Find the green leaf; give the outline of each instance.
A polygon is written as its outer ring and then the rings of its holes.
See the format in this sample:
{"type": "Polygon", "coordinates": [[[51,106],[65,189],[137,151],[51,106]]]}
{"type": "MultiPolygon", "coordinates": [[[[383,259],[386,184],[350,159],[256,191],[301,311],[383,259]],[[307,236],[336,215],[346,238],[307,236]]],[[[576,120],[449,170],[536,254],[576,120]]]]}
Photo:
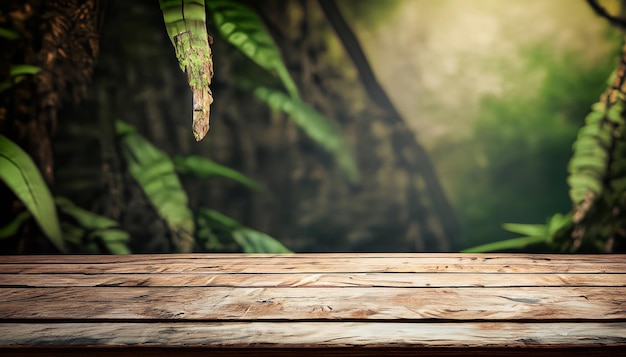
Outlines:
{"type": "Polygon", "coordinates": [[[536,237],[541,236],[545,237],[547,233],[547,229],[546,225],[542,224],[524,224],[508,223],[503,224],[503,229],[510,232],[521,234],[528,236],[532,236],[536,237]]]}
{"type": "Polygon", "coordinates": [[[1,82],[0,83],[0,93],[10,88],[17,83],[23,80],[25,75],[33,75],[41,71],[40,67],[29,65],[24,64],[20,65],[14,65],[10,67],[9,74],[9,78],[1,82]]]}
{"type": "Polygon", "coordinates": [[[548,243],[548,237],[534,236],[528,237],[523,237],[500,241],[486,244],[466,249],[461,251],[463,253],[479,253],[492,252],[516,249],[521,249],[527,247],[528,245],[540,243],[548,243]]]}
{"type": "MultiPolygon", "coordinates": [[[[256,87],[253,92],[256,97],[265,102],[273,109],[284,112],[312,139],[333,155],[337,162],[339,167],[346,175],[351,182],[358,182],[360,178],[358,168],[351,152],[344,141],[339,126],[330,121],[321,114],[307,104],[298,99],[290,97],[283,92],[264,87],[256,87]]],[[[244,87],[249,85],[244,84],[244,87]]]]}
{"type": "Polygon", "coordinates": [[[182,174],[191,175],[202,179],[211,178],[217,176],[222,176],[233,180],[240,183],[249,188],[256,191],[266,191],[266,189],[260,184],[237,171],[217,163],[205,157],[194,155],[184,156],[186,157],[179,156],[174,158],[175,167],[176,171],[182,174]]]}
{"type": "Polygon", "coordinates": [[[232,232],[234,240],[244,249],[244,253],[293,253],[279,242],[270,236],[261,232],[247,228],[240,228],[232,232]]]}
{"type": "Polygon", "coordinates": [[[16,234],[19,229],[26,220],[31,217],[30,211],[23,211],[17,215],[14,219],[5,226],[0,228],[0,239],[8,238],[16,234]]]}
{"type": "Polygon", "coordinates": [[[565,215],[558,213],[547,219],[546,224],[517,224],[511,223],[503,224],[503,228],[508,231],[525,235],[526,236],[517,238],[490,243],[461,251],[467,253],[474,253],[500,251],[524,248],[530,244],[544,243],[552,246],[555,237],[564,229],[571,226],[572,222],[572,213],[565,215]]]}
{"type": "Polygon", "coordinates": [[[107,249],[111,254],[130,254],[131,252],[127,245],[130,239],[130,235],[119,228],[119,223],[112,219],[94,213],[77,206],[67,198],[61,197],[57,197],[55,200],[58,206],[61,211],[74,219],[78,225],[68,224],[63,226],[66,239],[76,245],[85,248],[83,242],[87,242],[87,250],[92,253],[101,253],[97,244],[92,245],[94,239],[99,240],[107,249]]]}
{"type": "MultiPolygon", "coordinates": [[[[278,241],[270,236],[261,232],[249,228],[244,226],[235,220],[216,211],[204,208],[201,208],[198,212],[199,223],[201,220],[206,228],[212,227],[211,235],[227,235],[239,245],[245,253],[293,253],[278,241]]],[[[215,239],[211,244],[216,244],[215,239]]]]}
{"type": "Polygon", "coordinates": [[[553,240],[558,233],[563,229],[571,226],[573,222],[571,213],[565,215],[558,213],[549,218],[547,224],[547,228],[548,236],[553,240]]]}
{"type": "Polygon", "coordinates": [[[9,75],[12,77],[20,75],[33,75],[39,73],[41,70],[41,68],[36,66],[24,64],[20,64],[22,65],[12,65],[9,71],[9,75]]]}
{"type": "Polygon", "coordinates": [[[120,136],[120,144],[130,173],[142,189],[157,212],[164,219],[174,238],[173,242],[179,252],[192,252],[194,243],[194,223],[193,216],[188,206],[188,198],[176,174],[173,163],[169,156],[154,146],[140,135],[128,124],[118,121],[116,125],[117,131],[120,136]]]}
{"type": "MultiPolygon", "coordinates": [[[[613,156],[612,148],[616,146],[616,143],[622,135],[624,123],[623,113],[624,109],[624,95],[610,84],[609,92],[603,93],[601,101],[592,105],[592,111],[587,115],[584,126],[580,128],[576,140],[573,145],[573,154],[568,165],[569,174],[567,181],[570,188],[569,192],[570,198],[576,209],[580,209],[582,202],[587,201],[593,202],[599,197],[603,196],[609,188],[607,184],[612,180],[611,166],[620,159],[613,156]]],[[[578,213],[585,216],[592,206],[587,205],[578,213]]],[[[619,73],[614,71],[610,76],[616,78],[619,73]]]]}
{"type": "Polygon", "coordinates": [[[214,210],[203,208],[199,209],[199,214],[203,217],[209,220],[212,225],[217,228],[223,230],[231,231],[239,228],[243,226],[239,222],[220,213],[214,210]]]}
{"type": "Polygon", "coordinates": [[[262,21],[254,10],[242,3],[228,0],[210,0],[206,5],[221,36],[261,67],[273,74],[281,80],[286,90],[292,98],[299,98],[298,90],[283,61],[278,48],[265,28],[262,21]]]}
{"type": "Polygon", "coordinates": [[[30,157],[16,144],[4,136],[0,134],[0,180],[4,181],[6,184],[23,203],[33,216],[43,232],[59,250],[65,251],[65,247],[56,210],[52,196],[39,171],[30,157]]]}
{"type": "Polygon", "coordinates": [[[107,229],[95,231],[90,234],[90,238],[95,238],[101,241],[106,247],[108,251],[112,254],[130,254],[131,252],[128,246],[128,243],[130,239],[130,235],[127,232],[117,228],[110,228],[112,229],[107,229]]]}
{"type": "Polygon", "coordinates": [[[119,242],[111,242],[106,244],[107,248],[111,254],[119,255],[123,255],[130,254],[131,252],[127,245],[125,243],[119,242]]]}
{"type": "Polygon", "coordinates": [[[70,200],[64,197],[56,197],[55,201],[60,210],[64,213],[70,216],[82,227],[91,230],[96,230],[116,227],[119,225],[116,221],[104,216],[101,216],[77,206],[70,200]]]}
{"type": "Polygon", "coordinates": [[[19,38],[19,34],[16,32],[15,31],[4,28],[0,28],[0,36],[1,38],[5,38],[10,40],[14,40],[19,38]]]}

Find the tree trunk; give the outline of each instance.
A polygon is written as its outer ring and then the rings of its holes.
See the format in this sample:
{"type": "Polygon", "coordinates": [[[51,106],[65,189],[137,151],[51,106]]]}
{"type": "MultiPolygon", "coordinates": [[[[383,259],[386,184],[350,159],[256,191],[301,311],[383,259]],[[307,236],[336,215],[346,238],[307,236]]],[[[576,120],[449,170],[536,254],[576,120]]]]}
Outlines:
{"type": "MultiPolygon", "coordinates": [[[[52,138],[57,128],[57,112],[64,100],[71,98],[77,101],[85,95],[88,82],[92,75],[93,65],[98,53],[98,31],[100,15],[100,0],[29,0],[20,2],[8,1],[0,3],[0,27],[17,33],[16,39],[0,38],[0,45],[3,51],[0,61],[0,79],[9,78],[8,73],[12,66],[26,64],[41,68],[36,75],[28,76],[18,83],[13,83],[3,92],[0,102],[0,133],[17,143],[29,153],[39,167],[47,184],[53,184],[55,171],[52,147],[52,138]]],[[[55,249],[41,235],[36,225],[27,223],[18,242],[2,242],[18,252],[35,252],[55,249]]],[[[10,221],[23,207],[8,190],[3,187],[0,193],[0,227],[10,221]]]]}

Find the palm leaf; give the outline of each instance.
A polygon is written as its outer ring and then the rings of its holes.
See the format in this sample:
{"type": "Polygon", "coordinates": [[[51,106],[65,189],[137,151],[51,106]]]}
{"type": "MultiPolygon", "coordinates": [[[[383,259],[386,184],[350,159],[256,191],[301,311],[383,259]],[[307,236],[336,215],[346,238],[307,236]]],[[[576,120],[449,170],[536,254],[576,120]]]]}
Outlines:
{"type": "Polygon", "coordinates": [[[61,211],[71,217],[76,221],[77,225],[72,225],[66,224],[67,232],[66,237],[71,237],[75,244],[81,245],[86,240],[92,247],[87,249],[92,252],[99,252],[98,245],[91,242],[95,239],[99,240],[111,254],[129,254],[130,250],[127,245],[130,239],[130,235],[119,228],[119,223],[107,217],[102,216],[86,210],[77,206],[67,198],[61,197],[55,199],[57,205],[61,211]]]}
{"type": "Polygon", "coordinates": [[[30,157],[16,144],[4,136],[0,134],[0,178],[14,193],[26,207],[30,212],[44,233],[59,250],[65,251],[65,247],[56,210],[52,196],[39,171],[30,157]]]}
{"type": "Polygon", "coordinates": [[[213,210],[202,208],[198,211],[199,221],[208,227],[216,237],[213,241],[214,245],[218,235],[227,235],[239,245],[245,253],[293,253],[277,240],[270,236],[261,232],[249,228],[244,226],[235,220],[213,210]]]}
{"type": "Polygon", "coordinates": [[[264,26],[262,21],[254,10],[242,3],[228,0],[211,0],[206,3],[219,34],[258,65],[278,77],[291,97],[299,98],[298,90],[282,59],[278,48],[264,26]]]}
{"type": "Polygon", "coordinates": [[[117,131],[120,136],[121,145],[130,173],[140,186],[159,215],[163,218],[174,237],[174,244],[179,252],[191,252],[194,244],[193,234],[194,230],[193,216],[188,206],[188,198],[175,172],[174,164],[168,155],[164,153],[138,134],[133,127],[126,123],[117,121],[117,131]]]}
{"type": "Polygon", "coordinates": [[[237,244],[243,248],[244,253],[270,253],[274,254],[293,253],[281,243],[275,239],[264,233],[248,228],[243,227],[233,231],[232,233],[233,237],[237,244]]]}

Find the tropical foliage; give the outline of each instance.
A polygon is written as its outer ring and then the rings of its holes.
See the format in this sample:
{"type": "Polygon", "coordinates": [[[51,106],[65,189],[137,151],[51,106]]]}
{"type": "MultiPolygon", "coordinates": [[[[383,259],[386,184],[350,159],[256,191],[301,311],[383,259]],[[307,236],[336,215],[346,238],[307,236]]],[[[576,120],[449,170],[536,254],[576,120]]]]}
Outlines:
{"type": "Polygon", "coordinates": [[[60,252],[75,252],[90,253],[107,252],[117,254],[126,254],[130,252],[127,246],[129,238],[128,234],[119,228],[117,222],[105,217],[94,214],[79,207],[66,198],[60,197],[54,199],[40,173],[30,157],[19,147],[19,146],[0,134],[0,178],[14,193],[19,200],[23,203],[27,210],[17,215],[14,220],[0,230],[0,238],[8,238],[18,233],[20,227],[32,216],[44,233],[60,252]],[[61,217],[67,218],[60,221],[58,211],[61,217]]]}
{"type": "MultiPolygon", "coordinates": [[[[0,134],[0,178],[14,193],[34,218],[44,233],[57,248],[62,251],[66,250],[58,220],[56,208],[51,194],[38,169],[30,157],[16,144],[4,136],[0,134]]],[[[24,221],[26,216],[22,215],[18,215],[10,226],[15,226],[24,221]]]]}
{"type": "MultiPolygon", "coordinates": [[[[254,82],[252,75],[240,80],[241,85],[275,110],[285,112],[309,136],[334,156],[339,166],[345,173],[349,180],[356,182],[359,176],[357,166],[351,152],[345,143],[339,128],[314,109],[301,100],[295,83],[282,60],[280,52],[257,13],[245,3],[229,0],[208,1],[206,5],[219,35],[281,83],[283,88],[267,88],[265,82],[254,82]]],[[[197,131],[199,97],[197,93],[200,85],[207,94],[199,96],[203,98],[212,95],[208,86],[213,73],[213,65],[204,22],[204,0],[160,0],[169,37],[174,45],[181,68],[188,74],[190,86],[194,92],[194,134],[198,140],[205,136],[197,131]],[[191,40],[179,39],[178,36],[191,36],[191,40]],[[199,85],[198,77],[209,79],[199,85]],[[202,50],[196,49],[202,45],[202,50]]],[[[200,125],[208,130],[208,114],[206,114],[206,125],[200,125]]],[[[211,99],[205,107],[213,101],[211,99]]]]}
{"type": "Polygon", "coordinates": [[[579,252],[607,252],[612,250],[615,244],[626,240],[626,233],[623,221],[620,217],[626,208],[626,144],[624,98],[626,91],[624,85],[626,69],[626,50],[618,68],[611,76],[608,87],[602,95],[599,102],[593,105],[572,147],[573,153],[569,162],[567,182],[569,187],[569,194],[573,207],[572,211],[566,215],[556,214],[548,219],[546,224],[531,225],[525,224],[504,224],[504,229],[514,233],[522,234],[523,237],[487,244],[464,250],[468,252],[478,252],[528,249],[533,246],[544,251],[579,252]]]}
{"type": "Polygon", "coordinates": [[[272,237],[243,226],[239,223],[215,211],[200,207],[195,216],[189,208],[187,195],[178,178],[178,172],[203,179],[218,176],[228,177],[254,190],[262,190],[262,186],[238,172],[218,164],[208,159],[196,156],[178,157],[174,160],[139,135],[131,125],[118,120],[117,129],[120,143],[129,171],[160,216],[165,222],[171,234],[177,252],[192,252],[197,245],[201,250],[215,251],[233,250],[233,242],[247,253],[286,253],[290,251],[272,237]],[[197,219],[198,225],[197,231],[194,223],[197,219]]]}
{"type": "MultiPolygon", "coordinates": [[[[126,168],[168,228],[176,251],[189,252],[195,249],[208,250],[236,250],[238,245],[244,252],[283,253],[290,251],[270,236],[246,227],[215,211],[202,208],[195,214],[189,209],[187,196],[177,174],[204,179],[219,176],[227,177],[255,191],[267,192],[263,186],[234,170],[197,155],[170,157],[150,143],[128,124],[118,120],[116,127],[118,149],[123,155],[126,168]]],[[[219,34],[260,67],[280,80],[285,91],[263,87],[263,83],[254,83],[244,78],[245,87],[274,109],[288,113],[303,130],[335,156],[351,181],[357,181],[358,173],[354,160],[343,141],[339,128],[301,100],[296,86],[281,58],[280,53],[256,12],[244,4],[234,1],[209,1],[208,9],[219,34]]],[[[16,235],[22,223],[32,216],[59,250],[66,251],[68,244],[71,251],[90,252],[129,253],[129,234],[121,229],[118,222],[82,209],[66,198],[53,198],[31,159],[12,142],[2,138],[3,179],[29,211],[19,215],[1,230],[2,236],[16,235]],[[60,224],[56,212],[56,206],[62,211],[60,224]],[[20,155],[17,160],[12,157],[16,152],[20,155]]],[[[204,1],[192,0],[161,0],[160,4],[167,30],[181,68],[187,75],[193,94],[193,133],[196,140],[201,140],[208,132],[210,107],[213,100],[210,86],[213,73],[213,67],[210,44],[212,40],[206,31],[205,6],[204,1]]],[[[16,65],[11,68],[9,79],[0,85],[1,89],[9,88],[23,76],[37,73],[39,68],[27,65],[16,65]]],[[[0,34],[7,38],[15,37],[12,31],[6,30],[0,34]]]]}

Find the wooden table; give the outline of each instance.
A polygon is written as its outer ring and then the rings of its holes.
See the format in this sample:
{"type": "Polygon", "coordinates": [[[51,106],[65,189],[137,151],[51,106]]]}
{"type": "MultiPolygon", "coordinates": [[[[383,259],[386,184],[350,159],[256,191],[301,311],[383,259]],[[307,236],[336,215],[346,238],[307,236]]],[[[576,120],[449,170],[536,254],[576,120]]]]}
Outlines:
{"type": "Polygon", "coordinates": [[[0,256],[0,354],[23,356],[44,354],[62,356],[134,356],[163,355],[188,356],[238,354],[246,352],[270,356],[301,355],[406,355],[419,353],[433,355],[559,355],[587,355],[626,356],[626,256],[418,254],[219,255],[195,254],[188,255],[76,256],[0,256]]]}

